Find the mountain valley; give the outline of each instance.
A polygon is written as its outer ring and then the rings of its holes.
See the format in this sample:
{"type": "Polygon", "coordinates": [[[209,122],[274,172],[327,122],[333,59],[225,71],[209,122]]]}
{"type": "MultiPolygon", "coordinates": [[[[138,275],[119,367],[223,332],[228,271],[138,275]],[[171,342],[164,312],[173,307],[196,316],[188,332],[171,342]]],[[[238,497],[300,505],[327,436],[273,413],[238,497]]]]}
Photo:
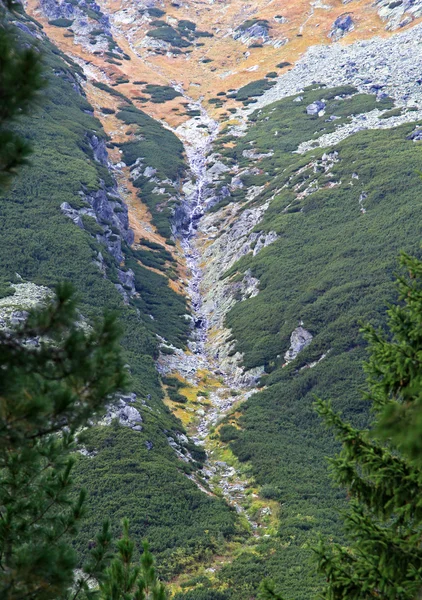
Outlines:
{"type": "Polygon", "coordinates": [[[317,595],[322,584],[313,564],[312,547],[320,536],[344,542],[340,513],[347,499],[331,482],[326,459],[338,446],[313,410],[314,397],[331,398],[335,407],[358,427],[369,423],[369,403],[363,398],[365,346],[360,330],[362,322],[385,328],[386,307],[393,299],[399,251],[420,256],[422,105],[422,0],[250,0],[28,0],[13,23],[23,43],[38,46],[44,58],[47,85],[35,113],[18,125],[34,146],[30,163],[1,201],[0,319],[3,326],[21,322],[33,304],[43,301],[57,281],[70,280],[78,290],[82,319],[93,322],[105,309],[118,312],[123,329],[122,346],[131,376],[129,389],[111,404],[102,421],[80,434],[75,483],[88,489],[88,516],[75,544],[83,555],[105,514],[116,527],[125,515],[138,542],[147,538],[157,559],[158,569],[178,600],[231,600],[255,598],[261,579],[271,576],[286,598],[308,599],[317,595]]]}

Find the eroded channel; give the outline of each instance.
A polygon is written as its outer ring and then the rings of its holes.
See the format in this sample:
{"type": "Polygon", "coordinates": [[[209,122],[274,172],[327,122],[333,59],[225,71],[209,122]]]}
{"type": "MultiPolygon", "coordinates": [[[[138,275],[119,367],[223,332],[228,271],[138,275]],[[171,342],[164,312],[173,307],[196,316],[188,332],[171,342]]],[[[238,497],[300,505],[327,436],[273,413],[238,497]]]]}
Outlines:
{"type": "Polygon", "coordinates": [[[176,216],[176,234],[184,253],[189,273],[187,291],[190,298],[192,318],[192,333],[187,352],[177,351],[172,355],[161,356],[159,363],[160,371],[166,375],[176,375],[186,380],[188,403],[177,408],[177,415],[181,416],[190,438],[205,449],[207,458],[201,475],[193,478],[203,491],[222,496],[242,515],[244,524],[255,539],[268,534],[277,519],[277,509],[272,503],[261,498],[246,465],[240,464],[227,445],[221,442],[218,435],[219,422],[227,415],[233,415],[233,423],[236,422],[236,408],[257,390],[253,387],[239,385],[221,363],[210,340],[211,335],[215,335],[215,324],[210,322],[210,310],[204,304],[204,277],[207,266],[204,262],[204,239],[201,233],[201,223],[209,208],[215,200],[215,182],[209,172],[209,158],[212,153],[212,144],[218,134],[219,125],[210,118],[199,103],[192,107],[201,110],[201,118],[189,120],[175,131],[184,144],[193,180],[184,185],[182,206],[176,216]]]}

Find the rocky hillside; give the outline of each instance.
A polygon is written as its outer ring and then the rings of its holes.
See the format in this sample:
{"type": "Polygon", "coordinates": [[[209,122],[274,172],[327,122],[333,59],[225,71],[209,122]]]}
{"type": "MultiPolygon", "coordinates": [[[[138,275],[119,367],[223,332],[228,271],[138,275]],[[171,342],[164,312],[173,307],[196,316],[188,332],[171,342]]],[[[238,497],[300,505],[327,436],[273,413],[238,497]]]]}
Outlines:
{"type": "Polygon", "coordinates": [[[133,377],[132,390],[111,407],[103,423],[81,438],[78,481],[90,490],[91,513],[78,543],[82,549],[106,512],[115,521],[128,514],[138,538],[148,536],[164,577],[182,600],[253,598],[263,577],[271,575],[287,597],[309,599],[317,594],[320,583],[313,570],[310,547],[320,533],[343,541],[338,512],[346,501],[342,492],[331,487],[324,457],[335,452],[335,442],[322,428],[311,407],[315,396],[329,397],[353,421],[363,425],[369,418],[361,394],[365,350],[358,326],[363,319],[382,327],[399,251],[419,253],[422,120],[422,2],[418,0],[232,1],[28,0],[25,13],[15,22],[25,43],[37,43],[44,52],[49,81],[46,101],[24,126],[35,146],[33,164],[2,203],[3,251],[0,310],[4,326],[10,327],[60,279],[71,279],[81,292],[83,318],[93,319],[103,307],[118,309],[125,329],[124,344],[133,377]]]}

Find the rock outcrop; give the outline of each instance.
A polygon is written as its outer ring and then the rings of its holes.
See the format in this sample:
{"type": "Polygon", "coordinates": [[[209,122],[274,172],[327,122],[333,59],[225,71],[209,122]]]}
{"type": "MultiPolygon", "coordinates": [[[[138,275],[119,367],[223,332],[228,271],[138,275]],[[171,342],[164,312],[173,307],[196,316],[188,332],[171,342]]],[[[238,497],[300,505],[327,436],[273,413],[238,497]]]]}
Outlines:
{"type": "Polygon", "coordinates": [[[330,37],[337,41],[341,38],[347,33],[353,30],[355,25],[352,17],[349,13],[344,15],[342,15],[336,19],[329,34],[329,38],[330,37]]]}
{"type": "Polygon", "coordinates": [[[289,350],[285,353],[284,358],[287,363],[293,361],[303,349],[307,347],[311,343],[313,338],[312,334],[308,331],[301,325],[294,330],[291,335],[290,340],[290,346],[289,350]]]}

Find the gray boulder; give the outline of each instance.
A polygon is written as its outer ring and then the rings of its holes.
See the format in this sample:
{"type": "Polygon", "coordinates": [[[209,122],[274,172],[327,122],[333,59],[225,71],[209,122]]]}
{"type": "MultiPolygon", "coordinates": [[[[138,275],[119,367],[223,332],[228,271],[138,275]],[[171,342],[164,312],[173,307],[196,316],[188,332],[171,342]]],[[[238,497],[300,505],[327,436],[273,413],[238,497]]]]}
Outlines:
{"type": "Polygon", "coordinates": [[[290,340],[291,344],[289,350],[285,353],[284,358],[287,363],[293,361],[302,350],[308,346],[311,342],[313,338],[312,334],[301,326],[299,326],[292,332],[290,340]]]}
{"type": "Polygon", "coordinates": [[[350,14],[342,15],[336,19],[328,36],[334,39],[338,40],[346,34],[354,29],[354,22],[350,14]]]}
{"type": "Polygon", "coordinates": [[[306,107],[306,111],[308,115],[318,115],[325,110],[326,104],[322,101],[318,100],[311,104],[306,107]]]}
{"type": "Polygon", "coordinates": [[[406,139],[415,141],[421,141],[422,139],[422,129],[417,129],[414,131],[409,135],[408,135],[406,139]]]}
{"type": "Polygon", "coordinates": [[[122,284],[128,288],[132,289],[134,286],[135,277],[134,273],[130,268],[126,271],[122,270],[118,270],[118,276],[119,280],[122,284]]]}
{"type": "Polygon", "coordinates": [[[108,155],[106,146],[104,140],[100,139],[95,135],[89,136],[89,142],[91,147],[93,151],[94,159],[102,165],[107,166],[108,164],[108,155]]]}

